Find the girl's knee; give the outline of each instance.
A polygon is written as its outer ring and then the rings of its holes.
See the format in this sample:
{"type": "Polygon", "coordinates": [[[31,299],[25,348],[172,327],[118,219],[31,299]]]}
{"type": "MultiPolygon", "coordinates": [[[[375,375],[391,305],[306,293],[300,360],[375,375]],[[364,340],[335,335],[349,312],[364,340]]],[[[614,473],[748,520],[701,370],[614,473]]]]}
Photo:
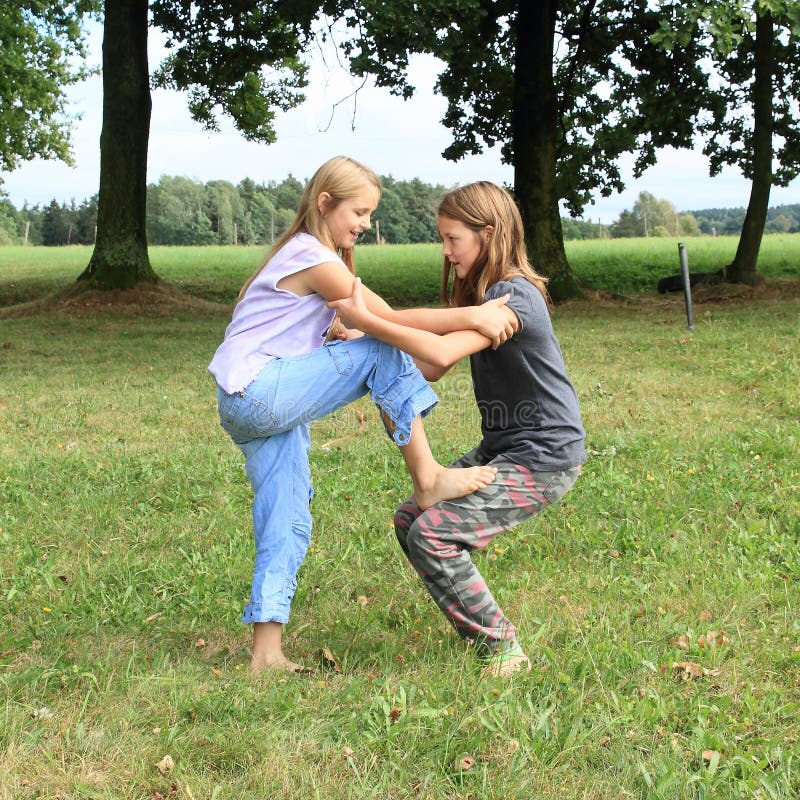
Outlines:
{"type": "Polygon", "coordinates": [[[407,539],[410,528],[414,521],[413,517],[409,515],[401,509],[398,509],[394,516],[393,520],[395,535],[403,551],[407,554],[408,550],[407,539]]]}
{"type": "Polygon", "coordinates": [[[379,339],[375,339],[374,342],[379,354],[385,356],[400,356],[402,352],[398,348],[379,339]]]}
{"type": "Polygon", "coordinates": [[[416,520],[407,530],[405,538],[405,549],[411,562],[416,565],[428,563],[432,560],[436,560],[440,549],[441,542],[416,520]]]}
{"type": "Polygon", "coordinates": [[[422,512],[413,500],[409,499],[398,508],[395,513],[393,519],[393,523],[396,535],[401,545],[405,550],[405,542],[408,535],[408,531],[418,518],[422,512]]]}
{"type": "Polygon", "coordinates": [[[379,340],[375,340],[376,346],[376,364],[378,369],[384,371],[388,370],[391,375],[399,375],[410,372],[414,372],[416,368],[414,361],[408,354],[394,346],[379,340]]]}

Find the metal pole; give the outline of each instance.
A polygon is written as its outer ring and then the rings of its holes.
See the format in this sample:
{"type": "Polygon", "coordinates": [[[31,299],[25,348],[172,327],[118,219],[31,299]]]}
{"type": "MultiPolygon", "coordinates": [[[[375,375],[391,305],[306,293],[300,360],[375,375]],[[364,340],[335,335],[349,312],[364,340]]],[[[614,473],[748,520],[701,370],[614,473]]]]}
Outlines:
{"type": "Polygon", "coordinates": [[[686,311],[688,327],[689,331],[694,331],[694,326],[692,306],[690,277],[686,247],[684,243],[679,243],[678,245],[681,268],[683,282],[686,311]]]}

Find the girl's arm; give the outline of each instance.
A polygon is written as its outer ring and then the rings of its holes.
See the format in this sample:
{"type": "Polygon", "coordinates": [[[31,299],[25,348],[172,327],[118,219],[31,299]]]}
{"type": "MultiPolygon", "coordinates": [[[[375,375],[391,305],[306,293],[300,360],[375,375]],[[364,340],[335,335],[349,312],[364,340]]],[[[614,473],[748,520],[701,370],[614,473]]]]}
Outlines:
{"type": "Polygon", "coordinates": [[[391,322],[373,313],[368,307],[362,294],[360,279],[356,279],[351,297],[334,301],[328,303],[329,307],[334,308],[348,327],[354,327],[403,350],[420,362],[419,367],[425,372],[423,366],[427,365],[431,372],[438,371],[440,375],[463,357],[479,351],[491,345],[491,340],[474,330],[465,330],[452,332],[441,335],[391,322]]]}
{"type": "Polygon", "coordinates": [[[506,305],[510,295],[506,295],[477,306],[438,308],[415,308],[396,310],[392,308],[366,286],[362,286],[362,293],[366,306],[374,313],[391,322],[440,334],[469,329],[477,330],[492,340],[494,346],[502,342],[495,341],[501,332],[505,333],[504,341],[512,336],[518,328],[518,321],[515,314],[506,305]]]}
{"type": "MultiPolygon", "coordinates": [[[[476,330],[488,338],[495,348],[512,337],[519,327],[516,315],[505,306],[508,296],[489,301],[480,306],[442,309],[411,309],[396,311],[377,294],[363,286],[362,293],[364,304],[374,314],[397,324],[441,334],[467,329],[476,330]]],[[[327,262],[308,268],[283,279],[278,286],[299,295],[317,293],[329,301],[352,297],[355,278],[343,265],[337,262],[327,262]]]]}
{"type": "Polygon", "coordinates": [[[414,358],[414,361],[417,367],[428,382],[437,382],[450,369],[448,368],[435,366],[418,358],[414,358]]]}

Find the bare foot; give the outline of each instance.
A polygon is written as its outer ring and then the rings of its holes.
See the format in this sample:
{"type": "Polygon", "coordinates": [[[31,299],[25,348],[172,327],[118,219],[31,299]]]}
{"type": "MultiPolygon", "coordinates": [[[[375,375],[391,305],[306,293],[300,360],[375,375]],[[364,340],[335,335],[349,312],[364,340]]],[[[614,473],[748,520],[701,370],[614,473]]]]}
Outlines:
{"type": "Polygon", "coordinates": [[[275,659],[255,658],[251,660],[250,668],[253,673],[258,674],[267,670],[272,670],[297,674],[307,674],[311,672],[311,669],[302,666],[283,657],[275,659]]]}
{"type": "Polygon", "coordinates": [[[495,480],[497,469],[492,467],[481,466],[462,468],[452,468],[442,467],[423,485],[415,486],[415,496],[418,507],[423,511],[440,502],[467,495],[484,488],[495,480]]]}

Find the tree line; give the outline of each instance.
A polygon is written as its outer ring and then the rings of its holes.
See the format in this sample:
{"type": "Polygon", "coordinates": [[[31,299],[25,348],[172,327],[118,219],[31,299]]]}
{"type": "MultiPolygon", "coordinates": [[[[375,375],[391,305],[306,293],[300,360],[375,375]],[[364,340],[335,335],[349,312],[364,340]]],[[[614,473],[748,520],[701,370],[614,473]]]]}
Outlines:
{"type": "MultiPolygon", "coordinates": [[[[147,242],[152,245],[269,245],[292,223],[304,185],[291,174],[280,182],[257,183],[248,177],[236,184],[221,179],[203,183],[186,177],[165,175],[147,187],[147,242]]],[[[668,201],[643,191],[631,210],[624,210],[611,225],[568,217],[560,218],[565,240],[609,238],[717,235],[736,235],[741,230],[746,208],[719,208],[680,212],[668,201]]],[[[6,198],[0,198],[0,245],[21,244],[56,246],[95,243],[97,216],[97,195],[88,199],[58,203],[54,198],[48,205],[17,208],[6,198]]],[[[398,244],[438,242],[434,211],[446,187],[414,180],[398,180],[382,175],[382,196],[373,218],[373,227],[363,235],[362,242],[398,244]]],[[[800,203],[769,208],[765,229],[767,233],[800,233],[800,203]]]]}
{"type": "MultiPolygon", "coordinates": [[[[613,224],[609,226],[608,233],[612,238],[714,235],[738,235],[742,229],[746,215],[746,208],[712,209],[678,212],[672,203],[646,192],[641,192],[632,210],[624,210],[613,224]]],[[[767,210],[764,231],[768,233],[791,233],[800,232],[800,204],[776,206],[767,210]]],[[[570,222],[565,222],[565,236],[570,222]]]]}
{"type": "MultiPolygon", "coordinates": [[[[146,191],[147,205],[146,220],[147,240],[149,245],[266,245],[276,240],[293,222],[304,187],[302,182],[291,175],[279,182],[258,183],[247,177],[236,184],[221,179],[204,183],[182,176],[162,176],[158,182],[149,184],[146,191]]],[[[6,198],[0,198],[0,244],[27,244],[53,246],[73,244],[95,244],[99,201],[96,195],[81,202],[59,203],[54,199],[45,206],[24,206],[19,210],[6,198]]],[[[362,236],[364,242],[407,243],[431,242],[438,240],[435,211],[440,198],[446,190],[444,186],[428,184],[418,179],[397,181],[390,176],[383,176],[381,200],[373,216],[373,227],[362,236]]]]}

